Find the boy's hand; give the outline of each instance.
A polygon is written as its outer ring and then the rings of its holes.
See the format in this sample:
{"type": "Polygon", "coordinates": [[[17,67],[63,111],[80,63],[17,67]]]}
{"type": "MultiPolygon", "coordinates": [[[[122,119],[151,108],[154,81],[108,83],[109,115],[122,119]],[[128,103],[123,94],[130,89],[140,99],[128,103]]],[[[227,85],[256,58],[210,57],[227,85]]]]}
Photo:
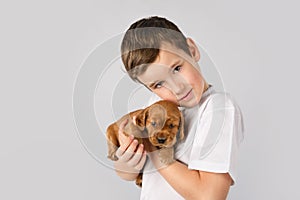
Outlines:
{"type": "Polygon", "coordinates": [[[134,137],[133,135],[127,136],[123,133],[123,130],[126,125],[128,121],[126,120],[120,124],[119,133],[119,138],[120,146],[117,151],[115,155],[119,158],[118,159],[115,163],[115,167],[117,171],[125,173],[138,173],[143,167],[145,163],[146,159],[146,151],[145,153],[144,148],[143,144],[138,144],[138,142],[134,137]]]}

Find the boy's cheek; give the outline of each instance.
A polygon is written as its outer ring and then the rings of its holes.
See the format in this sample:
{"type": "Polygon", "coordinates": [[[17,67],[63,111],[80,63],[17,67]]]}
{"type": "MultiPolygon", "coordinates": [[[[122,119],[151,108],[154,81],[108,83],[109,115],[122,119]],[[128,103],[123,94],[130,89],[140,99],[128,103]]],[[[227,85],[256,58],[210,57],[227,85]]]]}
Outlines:
{"type": "Polygon", "coordinates": [[[170,101],[176,103],[177,103],[177,99],[175,95],[169,91],[164,90],[166,91],[164,91],[162,90],[158,92],[154,92],[155,94],[161,98],[161,99],[170,101]]]}

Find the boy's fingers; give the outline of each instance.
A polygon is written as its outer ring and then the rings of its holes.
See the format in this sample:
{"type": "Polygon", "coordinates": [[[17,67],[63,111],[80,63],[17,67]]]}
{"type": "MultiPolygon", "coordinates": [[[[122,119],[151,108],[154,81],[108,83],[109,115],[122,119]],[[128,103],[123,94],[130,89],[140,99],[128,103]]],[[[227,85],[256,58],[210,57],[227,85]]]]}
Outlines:
{"type": "Polygon", "coordinates": [[[137,147],[138,143],[138,142],[139,141],[135,140],[131,142],[129,146],[126,150],[125,152],[124,150],[122,156],[119,157],[122,162],[127,162],[133,155],[137,147]]]}
{"type": "Polygon", "coordinates": [[[138,145],[138,141],[137,140],[133,140],[130,145],[127,149],[127,152],[130,153],[134,153],[138,145]]]}
{"type": "Polygon", "coordinates": [[[139,162],[135,167],[137,170],[141,170],[143,167],[146,161],[147,155],[145,151],[144,151],[142,155],[142,157],[139,162]]]}
{"type": "Polygon", "coordinates": [[[118,159],[119,158],[123,155],[124,151],[120,148],[122,147],[119,147],[116,152],[115,155],[116,155],[118,159]]]}
{"type": "Polygon", "coordinates": [[[122,140],[120,140],[120,147],[123,152],[126,151],[126,150],[131,144],[133,140],[133,137],[131,136],[129,137],[127,137],[122,140]]]}
{"type": "Polygon", "coordinates": [[[120,146],[117,150],[116,152],[116,156],[119,158],[123,155],[131,144],[133,139],[132,137],[126,137],[124,141],[121,142],[120,140],[121,145],[120,146]]]}
{"type": "Polygon", "coordinates": [[[128,165],[132,167],[135,167],[139,162],[140,161],[143,154],[144,147],[143,144],[140,144],[137,150],[134,154],[133,157],[129,160],[128,165]]]}

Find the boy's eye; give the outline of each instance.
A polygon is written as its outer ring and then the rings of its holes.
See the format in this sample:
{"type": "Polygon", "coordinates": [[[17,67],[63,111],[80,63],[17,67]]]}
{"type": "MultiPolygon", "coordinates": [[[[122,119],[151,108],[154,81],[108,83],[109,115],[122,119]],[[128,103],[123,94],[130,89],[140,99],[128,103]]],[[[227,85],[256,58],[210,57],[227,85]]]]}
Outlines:
{"type": "Polygon", "coordinates": [[[163,84],[163,82],[157,82],[159,83],[155,84],[154,88],[157,89],[157,88],[161,88],[163,84]]]}
{"type": "Polygon", "coordinates": [[[174,68],[174,72],[179,72],[181,70],[181,66],[177,66],[174,68]]]}

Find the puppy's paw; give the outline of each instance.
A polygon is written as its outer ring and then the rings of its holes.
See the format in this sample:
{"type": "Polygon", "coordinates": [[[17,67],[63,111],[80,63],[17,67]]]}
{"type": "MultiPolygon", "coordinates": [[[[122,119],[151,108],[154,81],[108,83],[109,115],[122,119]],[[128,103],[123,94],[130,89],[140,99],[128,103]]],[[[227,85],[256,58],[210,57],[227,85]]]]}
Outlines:
{"type": "Polygon", "coordinates": [[[167,165],[168,165],[174,162],[175,161],[174,156],[174,151],[173,147],[169,148],[163,148],[159,150],[159,158],[161,163],[167,165]]]}
{"type": "Polygon", "coordinates": [[[111,154],[106,157],[110,159],[113,161],[117,161],[118,159],[118,157],[114,154],[116,153],[112,154],[111,154]]]}
{"type": "Polygon", "coordinates": [[[108,142],[108,153],[107,158],[111,159],[112,161],[116,161],[118,160],[118,156],[117,158],[116,153],[118,149],[117,145],[116,145],[113,143],[109,141],[108,142]]]}

